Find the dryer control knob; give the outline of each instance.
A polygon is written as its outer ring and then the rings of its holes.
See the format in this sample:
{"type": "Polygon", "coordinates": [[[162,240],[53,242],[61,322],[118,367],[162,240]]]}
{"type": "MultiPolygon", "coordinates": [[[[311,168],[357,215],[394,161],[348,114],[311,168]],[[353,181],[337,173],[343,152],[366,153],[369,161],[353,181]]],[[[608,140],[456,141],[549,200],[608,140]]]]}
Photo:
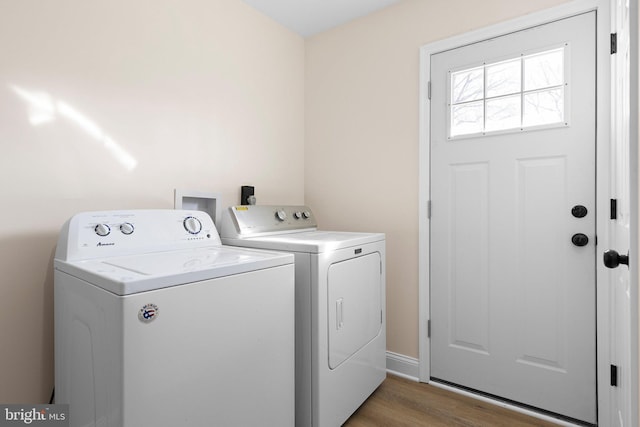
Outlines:
{"type": "Polygon", "coordinates": [[[285,211],[283,210],[278,210],[275,215],[278,220],[281,221],[281,222],[286,220],[287,219],[287,215],[285,211]]]}
{"type": "Polygon", "coordinates": [[[202,229],[202,225],[200,221],[196,218],[192,216],[189,216],[184,219],[183,224],[184,227],[187,232],[194,235],[199,233],[202,229]]]}
{"type": "Polygon", "coordinates": [[[304,211],[302,214],[303,218],[305,219],[309,219],[311,217],[311,213],[308,211],[304,211]]]}
{"type": "Polygon", "coordinates": [[[97,224],[94,229],[95,233],[99,236],[104,237],[110,234],[111,229],[110,228],[107,224],[97,224]]]}
{"type": "Polygon", "coordinates": [[[134,232],[134,228],[133,224],[126,222],[120,225],[120,230],[123,234],[128,235],[132,234],[134,232]]]}
{"type": "Polygon", "coordinates": [[[302,213],[298,211],[293,214],[293,215],[296,220],[298,220],[302,218],[302,213]]]}

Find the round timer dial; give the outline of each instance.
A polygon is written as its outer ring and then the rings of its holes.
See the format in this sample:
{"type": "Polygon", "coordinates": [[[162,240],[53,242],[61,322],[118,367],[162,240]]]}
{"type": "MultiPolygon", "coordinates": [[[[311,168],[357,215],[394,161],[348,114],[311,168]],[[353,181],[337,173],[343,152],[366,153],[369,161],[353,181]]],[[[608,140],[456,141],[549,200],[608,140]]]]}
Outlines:
{"type": "Polygon", "coordinates": [[[277,210],[275,214],[276,218],[281,222],[286,220],[287,219],[287,215],[285,211],[283,210],[277,210]]]}
{"type": "Polygon", "coordinates": [[[184,227],[187,232],[191,234],[195,235],[201,232],[202,228],[202,224],[198,218],[191,216],[189,216],[184,219],[183,224],[184,227]]]}

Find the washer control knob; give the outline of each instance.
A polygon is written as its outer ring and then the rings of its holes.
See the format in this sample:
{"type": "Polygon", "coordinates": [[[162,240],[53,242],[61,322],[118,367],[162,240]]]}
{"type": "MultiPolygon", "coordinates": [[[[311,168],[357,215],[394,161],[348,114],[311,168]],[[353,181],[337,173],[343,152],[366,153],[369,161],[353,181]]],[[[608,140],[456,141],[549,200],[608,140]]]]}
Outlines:
{"type": "Polygon", "coordinates": [[[309,219],[311,216],[311,212],[309,211],[304,211],[302,214],[303,218],[305,219],[309,219]]]}
{"type": "Polygon", "coordinates": [[[287,219],[287,215],[285,211],[283,210],[280,210],[276,211],[275,215],[277,219],[277,220],[281,221],[281,222],[286,220],[287,219]]]}
{"type": "Polygon", "coordinates": [[[99,236],[104,237],[110,234],[111,230],[109,226],[106,224],[97,224],[94,229],[95,233],[99,236]]]}
{"type": "Polygon", "coordinates": [[[120,230],[123,234],[128,235],[132,234],[134,232],[134,228],[133,224],[127,222],[120,224],[120,230]]]}
{"type": "Polygon", "coordinates": [[[200,220],[195,217],[191,216],[189,216],[184,219],[183,224],[184,227],[187,232],[194,235],[199,234],[202,229],[202,225],[200,221],[200,220]]]}
{"type": "Polygon", "coordinates": [[[298,211],[293,214],[293,215],[296,220],[298,220],[302,218],[302,213],[298,211]]]}

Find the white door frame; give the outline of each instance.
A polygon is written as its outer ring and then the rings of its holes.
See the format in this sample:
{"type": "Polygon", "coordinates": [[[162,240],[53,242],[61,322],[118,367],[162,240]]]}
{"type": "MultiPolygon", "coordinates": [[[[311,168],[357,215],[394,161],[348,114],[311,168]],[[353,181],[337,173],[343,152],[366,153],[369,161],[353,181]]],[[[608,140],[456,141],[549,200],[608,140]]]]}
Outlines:
{"type": "MultiPolygon", "coordinates": [[[[617,0],[575,0],[566,4],[422,46],[420,52],[420,69],[419,190],[419,260],[429,259],[429,241],[430,141],[430,103],[428,99],[431,55],[448,50],[593,10],[597,11],[597,54],[597,128],[596,132],[597,144],[596,158],[597,178],[596,188],[597,200],[597,217],[596,231],[598,238],[597,260],[597,342],[598,420],[600,425],[607,426],[611,418],[610,391],[610,369],[608,340],[602,338],[608,337],[610,328],[610,309],[608,291],[608,274],[601,260],[602,252],[608,248],[609,179],[611,170],[608,142],[611,138],[611,125],[612,115],[616,114],[616,107],[611,105],[611,61],[609,36],[612,27],[611,10],[617,7],[617,0]]],[[[429,304],[429,262],[419,262],[419,379],[423,382],[430,382],[430,345],[428,336],[429,304]]],[[[638,378],[638,235],[632,235],[630,251],[632,302],[632,336],[636,339],[631,344],[631,367],[633,378],[638,378]]],[[[631,221],[632,231],[638,232],[638,176],[637,121],[632,121],[636,127],[632,126],[630,162],[631,184],[631,221]]],[[[631,114],[638,118],[637,57],[631,60],[632,91],[631,114]]],[[[632,29],[638,29],[637,16],[637,0],[632,0],[632,29]]],[[[630,392],[631,402],[638,402],[638,381],[630,392]]],[[[634,411],[632,426],[638,426],[638,411],[634,411]]],[[[638,48],[637,34],[634,34],[636,52],[638,48]]]]}
{"type": "MultiPolygon", "coordinates": [[[[630,171],[630,197],[631,215],[630,222],[631,230],[637,233],[631,236],[630,253],[633,257],[630,271],[632,308],[631,312],[632,332],[638,340],[632,344],[631,361],[631,378],[635,379],[631,393],[632,402],[640,402],[640,396],[640,298],[639,285],[640,281],[638,265],[640,264],[639,247],[640,234],[639,213],[640,204],[639,199],[639,181],[638,162],[640,162],[639,144],[640,118],[640,111],[639,107],[640,101],[639,74],[640,48],[639,44],[640,32],[638,0],[631,0],[630,5],[630,50],[631,54],[630,63],[630,115],[632,119],[629,139],[631,164],[630,171]]],[[[640,426],[640,404],[632,414],[632,426],[640,426]]]]}

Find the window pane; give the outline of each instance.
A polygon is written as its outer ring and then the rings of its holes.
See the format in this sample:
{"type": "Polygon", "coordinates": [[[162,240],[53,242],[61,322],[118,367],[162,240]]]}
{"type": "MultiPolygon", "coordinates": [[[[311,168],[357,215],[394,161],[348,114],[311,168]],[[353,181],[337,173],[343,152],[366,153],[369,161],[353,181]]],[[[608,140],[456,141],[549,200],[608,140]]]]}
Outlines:
{"type": "Polygon", "coordinates": [[[459,105],[455,105],[451,107],[451,129],[450,136],[455,136],[475,133],[479,133],[483,131],[483,104],[482,101],[476,102],[459,105]]]}
{"type": "Polygon", "coordinates": [[[525,82],[524,87],[525,91],[540,89],[564,84],[564,49],[559,49],[530,56],[524,58],[524,78],[525,82]]]}
{"type": "Polygon", "coordinates": [[[452,104],[477,100],[482,99],[483,97],[484,76],[483,67],[479,68],[453,73],[451,78],[452,104]]]}
{"type": "Polygon", "coordinates": [[[486,114],[485,131],[491,131],[518,128],[521,126],[521,97],[519,93],[518,95],[499,98],[486,101],[486,114]]]}
{"type": "Polygon", "coordinates": [[[564,120],[564,87],[561,88],[524,94],[524,105],[523,126],[533,126],[563,122],[564,120]]]}
{"type": "Polygon", "coordinates": [[[486,69],[487,78],[486,85],[486,97],[492,97],[517,93],[521,91],[521,62],[519,58],[518,59],[487,66],[486,69]]]}

